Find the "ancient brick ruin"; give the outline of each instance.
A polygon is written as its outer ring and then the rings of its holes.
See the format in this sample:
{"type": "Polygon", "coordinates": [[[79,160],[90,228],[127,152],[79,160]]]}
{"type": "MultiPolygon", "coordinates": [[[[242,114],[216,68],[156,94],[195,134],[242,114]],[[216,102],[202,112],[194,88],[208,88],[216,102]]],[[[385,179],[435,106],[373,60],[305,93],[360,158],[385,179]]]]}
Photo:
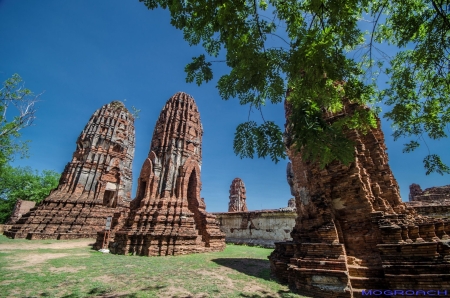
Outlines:
{"type": "Polygon", "coordinates": [[[443,186],[439,187],[434,187],[428,188],[424,190],[421,189],[420,185],[416,184],[411,184],[410,187],[409,202],[416,201],[450,201],[450,185],[443,186]]]}
{"type": "Polygon", "coordinates": [[[28,213],[31,209],[35,207],[36,203],[37,202],[31,201],[22,200],[18,199],[16,203],[12,212],[11,216],[7,222],[6,221],[5,225],[12,225],[16,223],[24,214],[28,213]]]}
{"type": "Polygon", "coordinates": [[[230,193],[229,200],[229,205],[228,212],[235,212],[248,211],[246,204],[246,190],[245,186],[243,182],[240,178],[235,178],[232,182],[229,193],[230,193]]]}
{"type": "MultiPolygon", "coordinates": [[[[200,197],[201,183],[200,177],[202,146],[202,138],[203,130],[198,109],[194,100],[190,95],[180,92],[169,99],[161,112],[156,124],[150,146],[150,152],[142,167],[138,181],[137,194],[131,205],[130,212],[125,220],[115,219],[115,225],[120,227],[109,247],[113,253],[124,254],[130,253],[147,256],[172,255],[178,255],[191,253],[223,250],[225,246],[224,235],[220,230],[215,217],[205,211],[205,201],[200,197]]],[[[98,233],[97,248],[103,239],[103,233],[98,233]]]]}
{"type": "Polygon", "coordinates": [[[291,208],[281,208],[279,209],[272,209],[249,211],[212,213],[216,216],[220,226],[220,230],[225,233],[226,242],[236,244],[255,245],[270,248],[275,248],[275,242],[292,240],[290,233],[295,224],[295,220],[296,216],[295,209],[291,208]]]}
{"type": "MultiPolygon", "coordinates": [[[[378,127],[363,135],[355,131],[348,131],[348,137],[355,142],[355,161],[348,166],[335,162],[322,169],[318,164],[303,161],[291,144],[287,144],[289,157],[291,162],[288,166],[288,182],[296,199],[297,215],[296,224],[291,234],[293,241],[276,243],[276,250],[269,256],[272,272],[281,280],[288,283],[300,293],[314,297],[361,297],[363,290],[376,289],[399,290],[403,289],[436,290],[450,288],[450,223],[448,219],[436,219],[418,215],[413,209],[405,207],[400,198],[398,185],[389,167],[384,138],[378,119],[378,127]]],[[[344,113],[353,113],[362,107],[355,104],[346,104],[344,113]]],[[[329,122],[337,120],[340,115],[326,114],[325,119],[329,122]]],[[[290,106],[286,104],[286,114],[290,116],[290,106]]],[[[286,127],[289,134],[289,122],[286,127]]]]}
{"type": "Polygon", "coordinates": [[[59,239],[96,238],[97,232],[104,229],[106,217],[129,208],[131,198],[132,176],[132,162],[134,154],[135,141],[134,118],[121,102],[115,100],[97,110],[92,116],[76,142],[77,147],[70,162],[66,165],[58,186],[42,203],[20,218],[17,222],[5,235],[12,238],[43,239],[59,239]]]}
{"type": "Polygon", "coordinates": [[[409,202],[406,202],[406,206],[414,209],[416,213],[436,218],[450,218],[450,185],[443,186],[439,187],[433,187],[422,190],[419,184],[411,184],[410,187],[409,202]]]}

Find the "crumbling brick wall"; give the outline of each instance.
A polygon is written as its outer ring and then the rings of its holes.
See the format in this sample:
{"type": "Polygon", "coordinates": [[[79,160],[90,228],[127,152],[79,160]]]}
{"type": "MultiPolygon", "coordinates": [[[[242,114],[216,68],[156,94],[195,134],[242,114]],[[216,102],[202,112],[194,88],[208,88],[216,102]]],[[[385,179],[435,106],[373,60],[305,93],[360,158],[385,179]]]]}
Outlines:
{"type": "Polygon", "coordinates": [[[16,203],[13,210],[12,214],[10,218],[5,224],[6,225],[12,225],[16,223],[24,214],[28,213],[31,209],[35,207],[36,203],[37,202],[31,201],[22,200],[18,199],[16,203]]]}
{"type": "MultiPolygon", "coordinates": [[[[364,135],[352,130],[347,132],[347,136],[355,143],[355,161],[347,166],[335,161],[324,168],[315,163],[303,161],[300,154],[288,143],[288,153],[291,163],[288,167],[287,176],[292,192],[296,199],[297,215],[296,223],[291,234],[293,241],[276,243],[276,250],[269,256],[272,272],[281,280],[287,282],[300,293],[316,297],[360,297],[363,289],[413,289],[417,288],[435,290],[449,287],[450,283],[449,244],[448,234],[450,227],[449,221],[421,216],[401,202],[398,185],[389,167],[383,133],[378,119],[378,126],[364,135]]],[[[356,104],[346,103],[343,113],[351,113],[363,108],[356,104]]],[[[334,122],[338,115],[326,113],[324,117],[326,121],[334,122]]],[[[290,107],[287,103],[286,109],[287,119],[290,114],[290,107]]]]}
{"type": "Polygon", "coordinates": [[[422,190],[419,184],[411,184],[410,187],[409,202],[406,202],[406,206],[415,210],[416,213],[426,216],[437,218],[450,218],[450,185],[443,186],[439,187],[433,187],[422,190]]]}
{"type": "Polygon", "coordinates": [[[412,202],[418,201],[423,202],[431,201],[435,202],[444,201],[450,201],[450,185],[443,186],[439,187],[434,187],[428,188],[424,190],[421,189],[420,185],[416,184],[411,184],[410,187],[409,201],[412,202]]]}
{"type": "Polygon", "coordinates": [[[273,248],[275,247],[274,242],[292,240],[290,233],[295,223],[296,214],[295,211],[284,211],[276,209],[272,210],[267,210],[240,212],[233,212],[213,213],[217,218],[220,225],[220,230],[225,234],[226,242],[231,243],[239,244],[256,245],[273,248]]]}

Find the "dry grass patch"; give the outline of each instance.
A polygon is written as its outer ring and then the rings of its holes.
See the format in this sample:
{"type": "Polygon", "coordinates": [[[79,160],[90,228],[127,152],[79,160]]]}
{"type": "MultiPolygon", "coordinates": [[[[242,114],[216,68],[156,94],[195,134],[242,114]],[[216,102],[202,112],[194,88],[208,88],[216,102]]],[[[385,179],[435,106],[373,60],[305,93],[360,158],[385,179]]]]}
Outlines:
{"type": "Polygon", "coordinates": [[[42,241],[12,240],[0,235],[0,283],[4,297],[56,297],[67,298],[90,297],[116,298],[161,297],[167,298],[184,297],[198,298],[209,297],[228,297],[274,298],[303,297],[289,292],[288,288],[270,277],[269,263],[267,256],[271,253],[271,249],[230,245],[222,252],[172,257],[144,257],[103,254],[94,250],[89,246],[94,240],[72,241],[42,241]],[[13,245],[16,249],[10,249],[13,245]]]}
{"type": "Polygon", "coordinates": [[[84,248],[90,246],[92,246],[95,241],[93,239],[61,240],[55,241],[57,240],[43,240],[39,241],[39,240],[32,241],[21,239],[10,240],[15,242],[4,242],[0,243],[0,251],[15,250],[27,250],[50,249],[58,250],[65,249],[84,248]]]}
{"type": "MultiPolygon", "coordinates": [[[[23,269],[28,267],[32,267],[37,270],[40,267],[36,265],[48,262],[50,260],[59,258],[63,258],[69,256],[73,256],[73,255],[66,253],[33,253],[29,254],[22,254],[19,260],[16,255],[12,255],[7,258],[9,264],[13,264],[13,266],[8,266],[8,269],[14,270],[23,269]]],[[[82,256],[90,256],[87,254],[76,254],[75,256],[81,257],[82,256]]]]}
{"type": "Polygon", "coordinates": [[[68,273],[75,273],[80,271],[81,270],[85,270],[86,268],[86,266],[82,266],[78,267],[50,267],[49,270],[50,272],[55,273],[63,273],[61,272],[68,273]]]}

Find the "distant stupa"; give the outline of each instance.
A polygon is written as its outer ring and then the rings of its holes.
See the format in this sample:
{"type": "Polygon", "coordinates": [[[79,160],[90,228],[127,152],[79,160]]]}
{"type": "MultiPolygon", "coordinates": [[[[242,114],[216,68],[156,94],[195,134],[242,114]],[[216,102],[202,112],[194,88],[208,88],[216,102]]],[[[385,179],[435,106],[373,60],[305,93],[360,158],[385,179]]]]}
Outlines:
{"type": "Polygon", "coordinates": [[[235,178],[232,182],[231,187],[230,185],[229,207],[228,212],[233,212],[248,211],[246,204],[246,189],[243,181],[239,178],[235,178]]]}

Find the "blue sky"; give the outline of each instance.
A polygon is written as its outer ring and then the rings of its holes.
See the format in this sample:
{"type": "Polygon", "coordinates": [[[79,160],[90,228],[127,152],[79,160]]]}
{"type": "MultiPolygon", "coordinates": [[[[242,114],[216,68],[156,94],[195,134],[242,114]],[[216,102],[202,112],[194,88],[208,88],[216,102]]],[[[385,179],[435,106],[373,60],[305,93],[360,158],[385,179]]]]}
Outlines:
{"type": "MultiPolygon", "coordinates": [[[[232,145],[235,129],[238,124],[246,121],[249,113],[248,106],[240,106],[237,100],[222,101],[215,86],[218,78],[227,72],[226,65],[214,65],[214,80],[199,87],[185,82],[184,66],[195,56],[204,53],[200,47],[190,47],[183,39],[182,32],[171,26],[168,12],[161,9],[150,11],[139,1],[100,0],[94,1],[30,1],[2,0],[0,4],[0,81],[4,81],[15,73],[21,74],[28,88],[36,93],[45,92],[41,97],[35,125],[22,131],[22,139],[31,141],[28,159],[17,159],[12,165],[29,166],[37,170],[51,169],[61,173],[75,150],[75,141],[94,111],[112,100],[124,100],[127,107],[134,106],[141,110],[140,118],[136,120],[136,150],[133,165],[134,197],[137,177],[143,162],[147,156],[154,126],[164,103],[176,92],[183,91],[193,96],[198,105],[204,129],[203,144],[202,195],[210,212],[227,211],[229,188],[234,177],[240,177],[247,186],[247,205],[250,210],[285,207],[291,196],[285,175],[287,160],[275,164],[268,159],[241,159],[233,153],[232,145]]],[[[437,174],[426,176],[422,161],[427,152],[426,146],[411,154],[402,154],[403,140],[393,142],[390,125],[383,120],[382,126],[386,139],[391,167],[400,186],[403,200],[407,200],[410,183],[419,183],[422,188],[450,184],[449,175],[441,176],[437,174]]],[[[284,123],[283,105],[267,105],[263,110],[265,119],[271,119],[283,127],[284,123]]],[[[445,163],[450,164],[450,140],[427,143],[431,151],[442,155],[445,163]]],[[[259,121],[259,113],[252,113],[250,118],[259,121]]]]}

